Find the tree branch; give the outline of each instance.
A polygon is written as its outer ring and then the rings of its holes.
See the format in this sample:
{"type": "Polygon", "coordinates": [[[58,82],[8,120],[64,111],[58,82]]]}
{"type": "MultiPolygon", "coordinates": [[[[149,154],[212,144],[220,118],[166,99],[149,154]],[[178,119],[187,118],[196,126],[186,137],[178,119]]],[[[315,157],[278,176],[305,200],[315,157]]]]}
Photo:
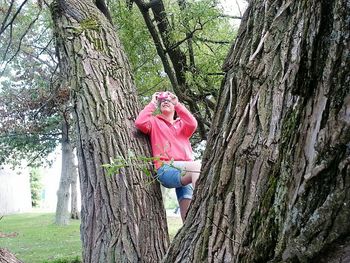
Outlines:
{"type": "Polygon", "coordinates": [[[231,41],[227,41],[221,40],[223,41],[216,40],[212,40],[205,38],[197,37],[194,39],[202,42],[204,42],[216,44],[231,44],[231,41]]]}
{"type": "Polygon", "coordinates": [[[112,17],[111,16],[107,6],[104,0],[95,0],[95,4],[97,8],[101,11],[111,24],[113,25],[112,17]]]}
{"type": "Polygon", "coordinates": [[[220,15],[219,16],[219,17],[228,18],[234,19],[238,19],[241,20],[242,18],[242,16],[234,16],[222,14],[220,15]]]}
{"type": "MultiPolygon", "coordinates": [[[[7,60],[3,69],[1,73],[0,71],[0,77],[5,71],[7,66],[18,54],[21,48],[22,42],[24,38],[32,26],[38,19],[41,12],[41,9],[37,14],[36,18],[32,21],[31,22],[25,31],[22,35],[19,41],[19,43],[16,51],[9,60],[7,60]]],[[[12,38],[12,29],[11,31],[11,37],[10,42],[12,38]]],[[[4,61],[6,57],[6,53],[4,55],[4,61]]],[[[6,52],[8,51],[8,48],[7,50],[6,52]]],[[[11,26],[12,28],[12,25],[11,26]]]]}
{"type": "Polygon", "coordinates": [[[186,33],[186,38],[183,39],[171,46],[167,49],[166,48],[165,53],[168,53],[173,50],[180,46],[181,44],[188,40],[192,39],[195,32],[203,29],[202,24],[200,28],[196,28],[192,31],[188,33],[186,33]]]}
{"type": "Polygon", "coordinates": [[[168,76],[170,81],[173,86],[177,86],[178,84],[176,79],[175,74],[172,69],[164,51],[162,41],[158,34],[156,29],[153,24],[147,9],[145,9],[145,3],[141,0],[137,0],[133,1],[135,2],[144,18],[147,27],[155,44],[157,52],[162,61],[162,62],[164,69],[168,76]]]}
{"type": "Polygon", "coordinates": [[[13,4],[16,1],[12,0],[11,3],[10,7],[4,20],[1,26],[0,31],[0,35],[4,32],[9,25],[13,25],[12,24],[23,7],[28,0],[24,0],[13,16],[11,20],[6,25],[6,22],[11,12],[13,4]]]}

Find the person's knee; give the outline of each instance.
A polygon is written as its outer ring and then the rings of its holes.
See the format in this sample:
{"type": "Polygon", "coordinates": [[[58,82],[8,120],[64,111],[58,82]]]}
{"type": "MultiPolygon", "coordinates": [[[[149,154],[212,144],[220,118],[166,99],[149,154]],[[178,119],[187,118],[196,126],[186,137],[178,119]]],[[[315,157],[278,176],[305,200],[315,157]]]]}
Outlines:
{"type": "Polygon", "coordinates": [[[185,186],[191,183],[192,181],[192,175],[189,173],[187,173],[183,176],[182,176],[180,180],[181,180],[181,184],[184,186],[185,186]]]}
{"type": "Polygon", "coordinates": [[[191,184],[188,184],[188,185],[177,188],[176,189],[176,193],[179,204],[182,200],[187,199],[192,199],[193,195],[193,188],[191,184]]]}

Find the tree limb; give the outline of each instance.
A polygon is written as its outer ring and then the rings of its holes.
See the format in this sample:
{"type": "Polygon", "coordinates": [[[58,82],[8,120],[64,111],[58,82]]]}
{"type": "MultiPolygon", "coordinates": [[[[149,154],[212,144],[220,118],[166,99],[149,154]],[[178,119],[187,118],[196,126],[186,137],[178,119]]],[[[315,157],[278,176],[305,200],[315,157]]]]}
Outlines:
{"type": "MultiPolygon", "coordinates": [[[[37,14],[36,18],[33,20],[31,22],[25,31],[22,35],[19,41],[19,43],[17,49],[10,59],[6,61],[5,65],[2,71],[1,73],[0,71],[0,77],[5,71],[7,66],[18,54],[21,48],[22,42],[24,38],[32,26],[38,19],[41,12],[41,9],[37,14]]],[[[5,60],[8,49],[7,49],[3,59],[5,60]]],[[[11,31],[11,37],[9,45],[10,45],[12,37],[12,30],[11,31]]],[[[12,28],[12,24],[11,27],[12,28]]]]}
{"type": "Polygon", "coordinates": [[[8,18],[11,12],[13,4],[16,1],[12,0],[11,3],[10,8],[9,8],[7,13],[1,25],[0,31],[0,35],[6,30],[9,25],[12,25],[17,16],[20,12],[21,10],[28,0],[24,0],[13,16],[11,20],[6,24],[8,18]]]}
{"type": "Polygon", "coordinates": [[[219,40],[213,40],[205,38],[198,37],[194,37],[196,38],[194,39],[202,42],[206,42],[216,44],[231,44],[231,41],[219,40]]]}

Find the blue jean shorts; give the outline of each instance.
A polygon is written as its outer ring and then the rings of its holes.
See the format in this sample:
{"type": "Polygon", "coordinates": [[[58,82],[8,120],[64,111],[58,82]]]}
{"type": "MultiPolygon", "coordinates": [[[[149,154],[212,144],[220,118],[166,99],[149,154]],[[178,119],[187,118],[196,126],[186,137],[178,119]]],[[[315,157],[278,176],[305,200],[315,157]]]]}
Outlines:
{"type": "Polygon", "coordinates": [[[180,201],[183,199],[192,199],[193,193],[193,189],[192,184],[184,185],[182,185],[181,181],[182,171],[181,169],[167,164],[163,164],[158,170],[157,173],[158,179],[164,187],[169,188],[175,188],[178,201],[180,201]]]}

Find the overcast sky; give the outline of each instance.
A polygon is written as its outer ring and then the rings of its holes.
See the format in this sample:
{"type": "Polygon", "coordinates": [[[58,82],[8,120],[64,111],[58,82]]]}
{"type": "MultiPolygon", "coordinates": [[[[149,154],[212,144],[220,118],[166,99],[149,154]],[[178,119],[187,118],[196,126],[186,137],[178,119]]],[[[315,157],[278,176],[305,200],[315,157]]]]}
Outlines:
{"type": "Polygon", "coordinates": [[[245,0],[220,0],[221,4],[225,11],[225,14],[230,15],[236,16],[240,16],[241,15],[240,12],[241,10],[242,16],[248,4],[245,0]]]}

